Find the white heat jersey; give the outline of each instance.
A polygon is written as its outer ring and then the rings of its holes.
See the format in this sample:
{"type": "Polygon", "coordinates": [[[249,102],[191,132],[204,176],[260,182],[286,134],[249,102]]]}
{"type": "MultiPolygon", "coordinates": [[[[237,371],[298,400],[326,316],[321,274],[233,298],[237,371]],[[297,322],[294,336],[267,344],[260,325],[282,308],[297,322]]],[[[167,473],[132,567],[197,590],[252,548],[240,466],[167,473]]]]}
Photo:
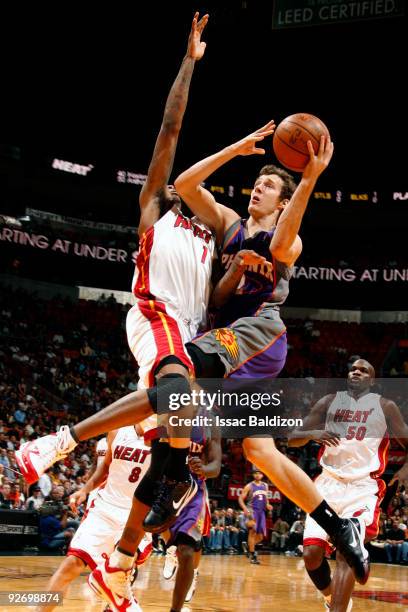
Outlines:
{"type": "Polygon", "coordinates": [[[320,459],[320,463],[324,470],[338,479],[352,481],[369,477],[378,478],[383,472],[386,466],[389,442],[386,420],[380,403],[381,395],[374,393],[368,393],[355,400],[347,391],[337,392],[327,412],[325,429],[339,434],[341,438],[340,444],[335,447],[325,447],[320,459]]]}
{"type": "Polygon", "coordinates": [[[143,437],[138,436],[133,426],[125,427],[119,429],[111,445],[112,458],[106,483],[99,488],[97,497],[102,499],[112,505],[124,509],[130,509],[132,504],[133,494],[136,487],[145,474],[150,465],[150,448],[145,445],[143,437]]]}
{"type": "Polygon", "coordinates": [[[196,218],[189,219],[174,207],[164,215],[142,236],[136,262],[136,267],[131,289],[138,300],[156,300],[170,306],[175,315],[187,324],[193,337],[205,323],[215,245],[215,239],[210,229],[196,218]]]}

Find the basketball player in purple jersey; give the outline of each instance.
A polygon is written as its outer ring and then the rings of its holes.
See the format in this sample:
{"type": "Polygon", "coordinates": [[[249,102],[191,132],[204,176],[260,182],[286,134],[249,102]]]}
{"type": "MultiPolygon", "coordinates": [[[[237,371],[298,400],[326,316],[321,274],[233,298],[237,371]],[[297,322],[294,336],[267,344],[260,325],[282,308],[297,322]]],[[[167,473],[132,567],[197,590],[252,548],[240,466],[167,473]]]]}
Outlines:
{"type": "MultiPolygon", "coordinates": [[[[307,143],[310,159],[297,186],[287,171],[272,165],[264,166],[255,182],[248,207],[249,217],[244,220],[233,210],[217,202],[212,194],[201,185],[214,172],[234,157],[266,153],[257,144],[274,131],[274,121],[270,122],[250,135],[195,164],[176,179],[175,185],[178,192],[193,212],[215,232],[224,274],[214,291],[212,302],[217,307],[222,307],[220,327],[213,329],[186,345],[194,363],[197,376],[214,376],[211,367],[205,368],[212,356],[214,362],[221,361],[227,377],[241,379],[258,379],[276,377],[284,366],[286,355],[286,329],[279,315],[279,305],[285,301],[289,290],[288,284],[294,265],[302,250],[302,243],[298,234],[306,208],[319,176],[327,168],[334,150],[333,143],[325,137],[321,138],[318,153],[314,152],[311,141],[307,143]]],[[[248,437],[244,441],[244,448],[247,458],[264,472],[286,496],[304,510],[309,507],[308,513],[321,525],[326,524],[347,560],[354,569],[357,581],[364,584],[369,576],[369,557],[362,538],[362,527],[357,519],[341,520],[323,499],[308,476],[297,466],[277,450],[272,438],[248,437]],[[353,545],[357,540],[359,550],[357,564],[355,557],[356,549],[353,545]]]]}
{"type": "Polygon", "coordinates": [[[259,564],[259,562],[255,548],[257,544],[263,540],[267,533],[265,512],[272,509],[267,500],[268,488],[267,484],[262,482],[263,473],[256,468],[252,471],[254,480],[245,486],[239,497],[238,502],[248,520],[247,524],[248,528],[248,547],[250,555],[250,561],[254,564],[259,564]]]}

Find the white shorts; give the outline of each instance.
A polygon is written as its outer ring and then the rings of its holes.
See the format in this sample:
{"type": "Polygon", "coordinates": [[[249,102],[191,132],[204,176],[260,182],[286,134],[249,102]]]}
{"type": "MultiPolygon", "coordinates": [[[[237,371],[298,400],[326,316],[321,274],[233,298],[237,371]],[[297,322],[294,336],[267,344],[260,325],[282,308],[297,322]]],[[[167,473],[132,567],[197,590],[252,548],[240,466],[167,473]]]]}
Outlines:
{"type": "MultiPolygon", "coordinates": [[[[129,515],[130,509],[122,508],[112,505],[97,497],[92,503],[84,516],[79,527],[71,541],[69,549],[67,553],[68,556],[75,556],[83,560],[92,570],[103,561],[102,553],[109,555],[114,551],[115,546],[120,539],[129,515]]],[[[151,534],[146,534],[139,546],[139,551],[138,555],[142,554],[144,561],[148,558],[149,546],[151,551],[151,534]]]]}
{"type": "Polygon", "coordinates": [[[189,371],[193,372],[193,366],[189,356],[184,347],[185,343],[190,341],[195,333],[193,328],[174,314],[170,307],[161,302],[153,300],[138,300],[127,314],[126,327],[129,346],[139,366],[139,388],[148,388],[154,386],[154,370],[162,359],[167,356],[173,355],[179,358],[189,371]]]}
{"type": "MultiPolygon", "coordinates": [[[[365,539],[372,539],[377,535],[378,531],[380,512],[380,504],[384,496],[386,485],[382,480],[369,477],[359,481],[345,482],[336,479],[324,470],[314,482],[318,490],[326,501],[341,518],[360,517],[365,528],[365,539]]],[[[329,537],[322,527],[316,523],[314,519],[307,515],[303,537],[303,546],[316,545],[324,548],[328,551],[330,550],[329,537]]]]}

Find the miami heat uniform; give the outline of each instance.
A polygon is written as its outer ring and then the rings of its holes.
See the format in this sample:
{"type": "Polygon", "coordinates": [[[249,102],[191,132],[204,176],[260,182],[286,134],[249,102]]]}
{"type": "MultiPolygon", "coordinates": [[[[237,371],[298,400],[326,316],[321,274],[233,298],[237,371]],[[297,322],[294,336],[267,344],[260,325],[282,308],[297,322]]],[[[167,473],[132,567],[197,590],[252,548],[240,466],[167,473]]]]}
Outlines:
{"type": "MultiPolygon", "coordinates": [[[[170,539],[167,544],[168,546],[187,543],[186,536],[190,538],[194,541],[196,551],[200,550],[202,536],[210,535],[211,517],[209,506],[208,494],[205,479],[199,478],[196,474],[190,473],[198,486],[197,493],[181,512],[176,521],[170,529],[170,539]]],[[[191,434],[189,458],[194,457],[203,457],[205,451],[206,441],[205,429],[200,427],[194,427],[191,434]]]]}
{"type": "Polygon", "coordinates": [[[248,267],[235,293],[222,308],[216,319],[216,327],[193,341],[204,353],[218,353],[226,369],[226,376],[233,378],[269,378],[276,377],[284,366],[287,350],[286,329],[280,317],[279,307],[285,300],[289,291],[289,280],[292,274],[292,268],[274,259],[270,252],[270,244],[274,231],[260,231],[249,238],[246,227],[246,220],[236,220],[226,233],[220,251],[219,258],[223,272],[227,271],[239,250],[248,249],[255,251],[272,263],[272,270],[260,264],[248,267]]]}
{"type": "Polygon", "coordinates": [[[260,482],[261,483],[251,482],[250,485],[249,500],[248,505],[251,512],[251,518],[255,521],[255,525],[254,529],[257,534],[263,534],[265,537],[267,532],[266,527],[266,515],[265,515],[267,503],[268,487],[266,483],[260,482]]]}
{"type": "Polygon", "coordinates": [[[139,388],[148,388],[154,385],[154,371],[159,362],[166,356],[175,355],[192,372],[193,367],[189,356],[184,347],[185,343],[192,339],[205,324],[215,243],[214,237],[209,229],[195,218],[190,219],[181,214],[178,209],[172,208],[144,233],[141,239],[137,257],[132,289],[137,301],[127,315],[127,335],[130,348],[139,366],[139,388]]]}
{"type": "MultiPolygon", "coordinates": [[[[316,486],[325,499],[341,518],[359,517],[365,527],[365,539],[372,539],[377,535],[380,512],[380,504],[385,493],[386,485],[380,477],[384,471],[387,461],[389,442],[386,420],[380,402],[381,396],[374,393],[368,393],[355,400],[346,390],[337,393],[327,411],[325,429],[340,434],[341,440],[337,447],[322,447],[320,461],[323,471],[315,481],[316,486]]],[[[325,531],[308,515],[306,520],[303,545],[316,545],[325,548],[329,539],[325,531]]]]}
{"type": "MultiPolygon", "coordinates": [[[[107,479],[97,490],[96,496],[88,509],[80,525],[73,538],[67,554],[78,557],[84,561],[92,570],[103,561],[102,553],[111,554],[120,538],[129,515],[135,489],[145,474],[150,465],[150,448],[145,445],[143,437],[138,436],[133,426],[119,428],[111,446],[112,458],[107,479]]],[[[139,545],[139,554],[137,564],[146,559],[151,550],[151,539],[150,534],[139,545]]]]}
{"type": "MultiPolygon", "coordinates": [[[[107,438],[103,436],[97,443],[95,448],[96,458],[96,469],[101,465],[105,458],[107,449],[107,438]]],[[[86,507],[88,509],[96,497],[98,489],[93,489],[88,496],[86,507]]]]}

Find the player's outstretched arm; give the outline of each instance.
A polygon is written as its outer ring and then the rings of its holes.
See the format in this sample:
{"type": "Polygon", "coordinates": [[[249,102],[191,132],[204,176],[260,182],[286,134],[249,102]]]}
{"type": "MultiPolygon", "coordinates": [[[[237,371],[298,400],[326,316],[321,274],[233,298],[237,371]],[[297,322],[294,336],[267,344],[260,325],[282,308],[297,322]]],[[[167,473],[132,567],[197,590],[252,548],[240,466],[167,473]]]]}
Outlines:
{"type": "MultiPolygon", "coordinates": [[[[148,171],[147,179],[141,191],[139,198],[142,215],[147,216],[149,212],[148,208],[157,206],[156,198],[161,191],[166,188],[172,170],[178,138],[187,104],[190,85],[195,62],[201,59],[205,52],[206,44],[201,41],[201,36],[209,17],[206,13],[199,21],[198,11],[194,16],[188,41],[186,53],[177,76],[172,86],[167,99],[160,131],[156,141],[152,159],[148,171]]],[[[142,225],[150,225],[147,218],[142,225]]],[[[153,215],[158,211],[153,211],[153,215]]]]}
{"type": "Polygon", "coordinates": [[[226,229],[239,217],[233,210],[218,203],[210,192],[201,185],[209,176],[226,163],[236,157],[241,155],[264,154],[265,150],[257,146],[265,137],[271,135],[275,128],[274,122],[270,121],[266,125],[242,139],[224,148],[218,152],[200,161],[185,171],[176,179],[175,184],[177,191],[192,211],[196,215],[217,233],[217,238],[220,243],[226,229]]]}
{"type": "Polygon", "coordinates": [[[278,224],[272,239],[270,249],[273,256],[278,260],[292,266],[300,254],[302,249],[302,244],[298,235],[302,220],[307,207],[308,202],[319,176],[327,167],[333,154],[334,146],[332,142],[322,135],[317,156],[314,152],[311,141],[307,141],[310,158],[309,162],[303,172],[301,180],[294,193],[279,218],[278,224]]]}

